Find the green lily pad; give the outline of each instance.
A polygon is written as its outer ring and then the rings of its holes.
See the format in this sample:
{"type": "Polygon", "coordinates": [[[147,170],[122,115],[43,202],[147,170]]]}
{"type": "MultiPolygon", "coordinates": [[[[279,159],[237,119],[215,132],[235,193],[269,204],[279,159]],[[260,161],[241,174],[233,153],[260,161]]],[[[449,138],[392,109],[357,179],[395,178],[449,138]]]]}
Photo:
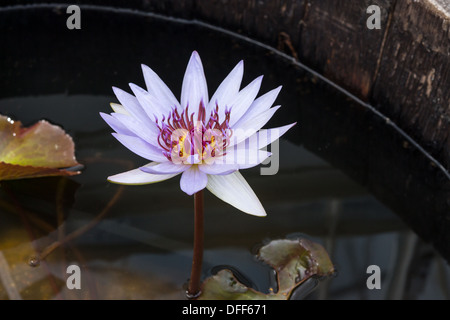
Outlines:
{"type": "Polygon", "coordinates": [[[198,299],[199,300],[284,300],[285,298],[276,294],[265,294],[248,287],[238,281],[231,271],[227,269],[224,269],[219,271],[216,275],[210,277],[203,282],[202,292],[198,299]]]}
{"type": "Polygon", "coordinates": [[[295,289],[302,285],[305,281],[312,277],[325,277],[334,274],[334,267],[325,249],[319,244],[306,239],[290,240],[282,239],[284,240],[274,240],[260,249],[258,253],[258,258],[272,267],[277,272],[277,278],[278,288],[277,292],[271,291],[266,294],[250,288],[239,282],[230,270],[223,270],[205,280],[202,287],[202,292],[198,299],[201,300],[285,300],[289,299],[295,289]]]}
{"type": "Polygon", "coordinates": [[[14,121],[8,117],[0,115],[0,180],[9,180],[49,176],[67,176],[79,174],[78,171],[67,170],[67,168],[79,166],[74,154],[75,147],[72,138],[60,127],[53,125],[43,119],[29,128],[24,128],[20,121],[14,121]]]}

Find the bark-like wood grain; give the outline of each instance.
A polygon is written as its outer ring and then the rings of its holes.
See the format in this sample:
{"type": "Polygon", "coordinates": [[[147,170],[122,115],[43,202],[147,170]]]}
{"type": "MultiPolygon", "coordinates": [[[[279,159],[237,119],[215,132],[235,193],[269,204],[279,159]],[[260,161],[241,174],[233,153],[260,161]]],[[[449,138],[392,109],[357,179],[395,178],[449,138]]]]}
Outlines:
{"type": "Polygon", "coordinates": [[[372,88],[370,99],[374,105],[384,113],[421,144],[448,168],[450,167],[450,11],[447,16],[432,4],[426,1],[398,1],[392,14],[392,25],[387,35],[379,70],[372,88]]]}
{"type": "MultiPolygon", "coordinates": [[[[364,100],[369,101],[410,135],[449,170],[450,164],[450,19],[449,7],[444,0],[426,0],[422,1],[404,0],[370,0],[352,1],[336,0],[270,1],[266,0],[258,1],[221,0],[209,1],[196,0],[193,17],[247,35],[276,47],[280,44],[280,35],[287,35],[300,61],[310,66],[364,100]],[[378,5],[381,10],[381,29],[367,29],[366,22],[370,15],[366,12],[368,5],[378,5]]],[[[291,50],[284,46],[280,48],[292,54],[291,50]]]]}
{"type": "MultiPolygon", "coordinates": [[[[334,0],[256,0],[247,1],[233,0],[138,0],[134,1],[111,0],[102,2],[103,5],[153,12],[175,17],[204,21],[267,43],[292,55],[364,100],[369,101],[410,135],[449,170],[450,168],[450,5],[447,0],[362,0],[356,1],[334,0]],[[370,15],[366,12],[368,5],[378,5],[381,10],[381,29],[368,29],[365,24],[370,15]]],[[[21,4],[18,0],[3,0],[2,6],[21,4]]],[[[91,4],[91,1],[75,0],[71,4],[91,4]]],[[[49,3],[36,0],[32,3],[49,3]]]]}

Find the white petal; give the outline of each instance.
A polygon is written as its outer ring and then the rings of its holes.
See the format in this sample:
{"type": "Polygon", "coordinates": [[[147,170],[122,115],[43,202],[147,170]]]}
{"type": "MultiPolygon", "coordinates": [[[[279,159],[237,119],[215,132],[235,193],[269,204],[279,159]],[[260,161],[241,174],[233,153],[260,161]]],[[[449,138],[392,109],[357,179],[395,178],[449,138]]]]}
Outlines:
{"type": "Polygon", "coordinates": [[[241,127],[241,123],[243,123],[249,120],[254,118],[264,112],[270,109],[277,97],[282,87],[282,85],[272,90],[259,97],[255,100],[253,102],[247,111],[237,122],[233,123],[233,126],[237,127],[241,127]]]}
{"type": "Polygon", "coordinates": [[[271,119],[274,114],[281,106],[276,106],[260,114],[253,118],[246,119],[245,122],[238,121],[240,122],[234,126],[233,130],[233,134],[230,140],[229,147],[240,143],[253,135],[259,130],[271,119]]]}
{"type": "Polygon", "coordinates": [[[140,168],[142,171],[153,174],[175,174],[180,173],[190,168],[190,165],[180,164],[175,164],[169,161],[155,165],[151,166],[145,166],[140,168]]]}
{"type": "MultiPolygon", "coordinates": [[[[118,174],[108,177],[108,181],[115,183],[129,185],[139,185],[155,183],[169,179],[177,175],[178,174],[170,174],[158,175],[146,173],[138,169],[134,169],[129,171],[118,174]]],[[[158,165],[156,163],[151,163],[146,166],[158,165]]]]}
{"type": "Polygon", "coordinates": [[[218,163],[220,164],[213,163],[211,164],[205,164],[199,165],[199,170],[202,171],[207,174],[212,175],[224,175],[230,174],[238,170],[239,166],[236,164],[226,164],[218,163]]]}
{"type": "Polygon", "coordinates": [[[254,167],[260,164],[273,154],[272,153],[267,151],[261,150],[259,150],[255,152],[250,153],[252,154],[251,158],[244,163],[240,164],[239,167],[241,169],[246,169],[254,167]]]}
{"type": "Polygon", "coordinates": [[[207,84],[201,60],[197,52],[195,50],[191,56],[187,66],[185,74],[183,79],[181,95],[181,108],[186,108],[189,104],[188,114],[194,113],[197,114],[201,100],[206,107],[208,104],[208,93],[207,84]]]}
{"type": "Polygon", "coordinates": [[[135,136],[135,134],[126,126],[118,120],[111,116],[111,115],[103,113],[100,113],[100,115],[103,119],[112,129],[118,133],[131,136],[135,136]]]}
{"type": "Polygon", "coordinates": [[[122,105],[115,103],[110,103],[111,108],[115,111],[113,112],[125,114],[127,115],[131,115],[130,114],[122,105]]]}
{"type": "Polygon", "coordinates": [[[244,68],[244,64],[242,59],[233,69],[222,82],[219,86],[214,94],[211,99],[208,106],[206,115],[209,117],[211,112],[216,106],[216,104],[219,104],[219,119],[223,119],[225,107],[230,107],[230,103],[234,97],[238,94],[242,80],[244,68]]]}
{"type": "Polygon", "coordinates": [[[224,163],[227,165],[233,164],[238,166],[240,170],[241,169],[245,169],[253,167],[258,165],[269,157],[271,153],[264,150],[252,149],[247,148],[243,147],[244,148],[227,148],[227,154],[223,157],[216,160],[215,164],[219,166],[224,163]]]}
{"type": "Polygon", "coordinates": [[[160,120],[163,116],[167,116],[171,109],[171,106],[169,105],[166,106],[161,104],[159,100],[155,97],[142,88],[132,83],[128,84],[135,95],[140,104],[143,108],[147,116],[153,121],[155,120],[155,116],[160,120]]]}
{"type": "Polygon", "coordinates": [[[238,171],[228,175],[208,175],[208,182],[206,188],[220,199],[226,202],[240,210],[246,213],[257,216],[266,216],[266,213],[261,203],[251,188],[241,174],[238,171]]]}
{"type": "Polygon", "coordinates": [[[161,150],[157,148],[145,141],[138,137],[129,136],[115,133],[112,133],[113,136],[126,147],[133,152],[138,155],[146,159],[159,162],[163,162],[168,161],[166,157],[162,154],[161,150]]]}
{"type": "Polygon", "coordinates": [[[205,188],[208,180],[208,176],[203,172],[199,170],[197,165],[192,165],[188,170],[184,171],[181,177],[180,182],[180,186],[182,190],[189,195],[192,195],[197,192],[205,188]]]}
{"type": "Polygon", "coordinates": [[[121,104],[126,110],[127,112],[133,116],[138,119],[140,119],[143,121],[148,118],[142,107],[136,97],[118,88],[114,87],[113,86],[113,90],[117,98],[121,104]]]}
{"type": "Polygon", "coordinates": [[[254,80],[238,93],[230,103],[231,110],[230,121],[230,126],[233,126],[247,111],[254,101],[259,91],[263,77],[262,75],[254,80]]]}
{"type": "Polygon", "coordinates": [[[259,131],[245,140],[234,146],[238,149],[244,148],[255,149],[259,149],[263,148],[267,146],[276,140],[280,137],[297,123],[293,123],[291,124],[280,127],[268,129],[264,129],[259,131]]]}
{"type": "Polygon", "coordinates": [[[162,103],[168,107],[176,107],[180,110],[180,105],[178,101],[172,92],[156,73],[149,67],[143,64],[141,65],[144,77],[148,92],[162,101],[162,103]]]}
{"type": "MultiPolygon", "coordinates": [[[[142,138],[145,141],[151,144],[157,148],[160,149],[157,139],[159,134],[159,130],[156,126],[152,121],[148,121],[148,122],[144,124],[139,120],[133,117],[118,113],[110,114],[130,131],[134,134],[131,135],[142,138]]],[[[126,134],[122,132],[118,132],[118,133],[126,134]]]]}

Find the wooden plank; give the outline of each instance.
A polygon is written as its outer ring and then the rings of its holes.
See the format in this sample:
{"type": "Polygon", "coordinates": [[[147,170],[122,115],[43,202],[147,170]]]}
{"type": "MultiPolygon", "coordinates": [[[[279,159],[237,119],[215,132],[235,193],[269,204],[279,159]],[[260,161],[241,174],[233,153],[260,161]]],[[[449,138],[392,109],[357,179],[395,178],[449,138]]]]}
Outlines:
{"type": "MultiPolygon", "coordinates": [[[[249,1],[231,0],[170,0],[166,1],[152,0],[139,1],[109,0],[104,4],[125,8],[135,9],[189,19],[204,21],[264,42],[293,56],[337,83],[359,97],[370,102],[410,135],[448,169],[450,168],[450,5],[447,0],[362,0],[356,1],[334,0],[253,0],[249,1]],[[381,29],[367,29],[366,22],[369,16],[366,9],[371,5],[378,5],[381,11],[381,29]]],[[[17,1],[5,0],[5,5],[18,3],[17,1]]],[[[77,1],[82,4],[88,1],[77,1]]]]}
{"type": "Polygon", "coordinates": [[[446,0],[426,0],[422,1],[404,0],[365,0],[355,1],[333,0],[280,1],[196,0],[194,17],[264,42],[290,54],[364,100],[369,101],[421,144],[439,161],[446,167],[450,168],[450,65],[449,16],[450,6],[446,0]],[[366,23],[368,17],[367,8],[371,5],[377,5],[380,9],[381,29],[368,29],[366,23]]]}
{"type": "Polygon", "coordinates": [[[300,35],[302,20],[306,7],[307,1],[263,0],[258,1],[254,0],[250,1],[234,0],[197,0],[195,3],[195,9],[194,16],[198,19],[229,30],[240,33],[257,40],[262,41],[275,47],[280,41],[284,41],[283,36],[288,36],[290,41],[296,44],[300,35]]]}
{"type": "Polygon", "coordinates": [[[388,18],[393,6],[393,0],[357,1],[333,0],[334,1],[310,0],[307,5],[308,9],[303,19],[303,26],[298,50],[300,58],[303,62],[311,66],[324,75],[363,99],[367,98],[373,82],[373,76],[377,68],[377,63],[381,49],[385,32],[388,26],[388,18]],[[380,7],[380,13],[381,29],[368,29],[366,23],[368,18],[367,9],[371,5],[376,5],[380,7]]]}
{"type": "Polygon", "coordinates": [[[433,3],[426,1],[419,1],[405,0],[398,1],[393,14],[391,30],[387,36],[383,55],[371,96],[372,103],[427,149],[436,158],[450,169],[450,15],[446,15],[438,8],[433,7],[433,3]]]}

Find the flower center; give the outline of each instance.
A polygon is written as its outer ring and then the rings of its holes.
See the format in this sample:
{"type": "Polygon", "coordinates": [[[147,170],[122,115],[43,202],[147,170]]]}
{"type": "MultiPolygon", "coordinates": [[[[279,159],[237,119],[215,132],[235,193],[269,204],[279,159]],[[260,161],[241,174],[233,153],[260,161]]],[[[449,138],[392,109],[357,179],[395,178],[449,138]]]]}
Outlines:
{"type": "Polygon", "coordinates": [[[219,108],[217,104],[215,109],[211,111],[210,119],[206,119],[206,110],[202,101],[199,106],[199,111],[196,119],[194,121],[194,113],[188,114],[188,106],[180,114],[176,108],[171,111],[166,119],[164,115],[160,122],[157,118],[156,123],[160,132],[158,138],[159,145],[164,149],[163,154],[172,162],[178,164],[182,163],[187,164],[213,163],[214,159],[226,154],[225,150],[229,143],[232,133],[229,123],[231,110],[225,109],[225,116],[222,122],[220,122],[219,115],[219,108]]]}

